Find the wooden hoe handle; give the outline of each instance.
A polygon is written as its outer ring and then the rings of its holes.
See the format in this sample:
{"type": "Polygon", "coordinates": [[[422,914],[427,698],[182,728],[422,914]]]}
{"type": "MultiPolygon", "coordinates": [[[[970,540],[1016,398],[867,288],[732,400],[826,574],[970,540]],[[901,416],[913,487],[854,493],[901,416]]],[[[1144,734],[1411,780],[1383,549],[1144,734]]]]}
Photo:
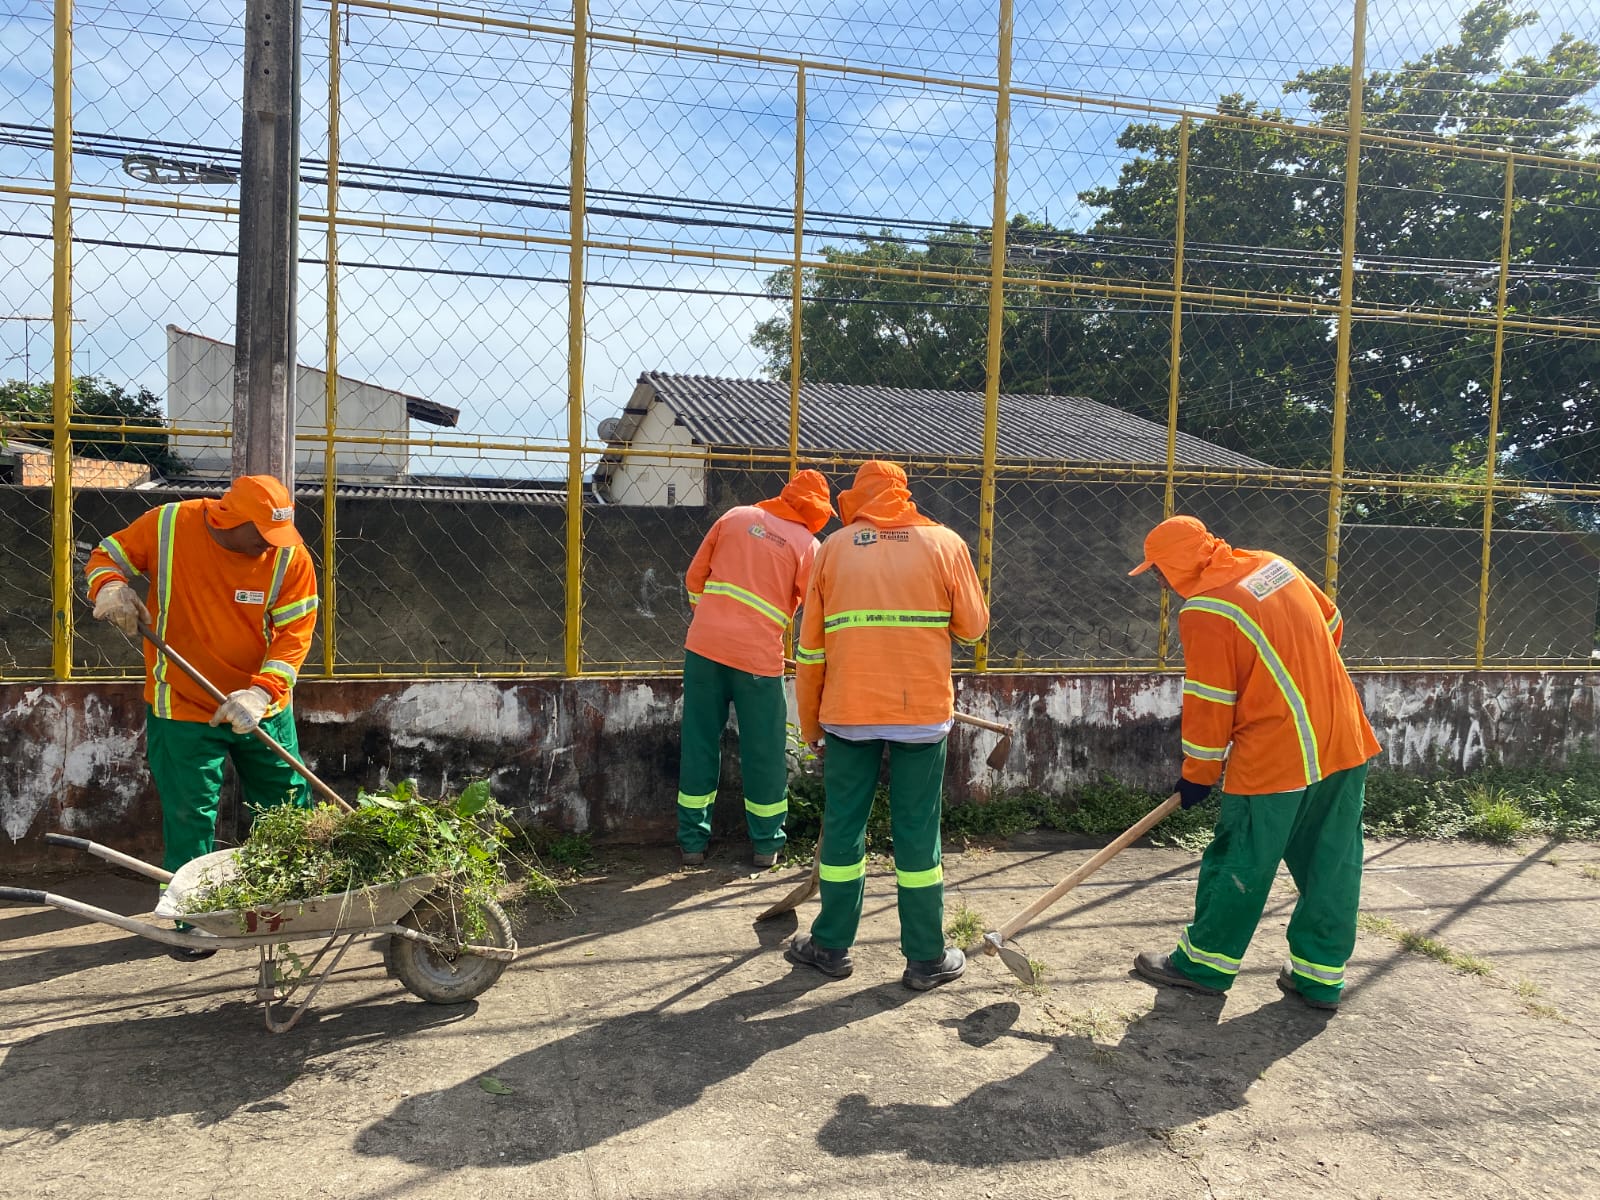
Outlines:
{"type": "Polygon", "coordinates": [[[1175,793],[1087,861],[1073,871],[1026,909],[1015,916],[998,931],[999,941],[1003,943],[1012,937],[1030,921],[1095,872],[1118,853],[1147,832],[1179,806],[1181,801],[1181,794],[1175,793]]]}
{"type": "MultiPolygon", "coordinates": [[[[258,724],[252,731],[253,735],[282,760],[306,779],[318,795],[347,812],[353,811],[350,805],[336,792],[319,778],[298,758],[285,748],[258,724]]],[[[191,664],[176,652],[142,620],[138,630],[169,660],[219,704],[224,703],[228,698],[191,664]]]]}
{"type": "MultiPolygon", "coordinates": [[[[1012,734],[1014,731],[1012,726],[967,714],[956,710],[953,715],[954,722],[1005,734],[1012,734]]],[[[795,659],[785,658],[783,662],[785,669],[791,671],[795,670],[797,665],[795,659]]]]}

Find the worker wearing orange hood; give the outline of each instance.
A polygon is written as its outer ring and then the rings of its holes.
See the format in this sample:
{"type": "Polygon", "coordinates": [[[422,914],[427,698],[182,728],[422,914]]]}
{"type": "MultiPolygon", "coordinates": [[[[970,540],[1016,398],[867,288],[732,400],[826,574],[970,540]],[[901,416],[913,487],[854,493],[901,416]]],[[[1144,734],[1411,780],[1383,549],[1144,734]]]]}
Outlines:
{"type": "Polygon", "coordinates": [[[711,834],[711,812],[720,780],[721,740],[731,703],[737,716],[745,813],[756,867],[771,867],[784,844],[787,807],[787,706],[783,686],[783,640],[808,584],[818,546],[815,536],[833,515],[827,481],[818,471],[799,471],[776,498],[730,509],[711,527],[687,571],[686,584],[694,613],[686,640],[678,802],[678,841],[684,865],[702,864],[711,834]]]}
{"type": "Polygon", "coordinates": [[[796,936],[786,953],[790,960],[840,979],[854,970],[850,954],[862,911],[866,865],[865,834],[885,752],[889,761],[891,818],[902,950],[907,962],[901,982],[914,990],[926,990],[961,976],[965,956],[944,942],[940,820],[947,735],[953,719],[951,641],[974,642],[987,628],[988,611],[968,548],[959,535],[917,512],[902,468],[889,462],[869,461],[859,469],[853,488],[839,494],[842,528],[822,546],[807,594],[797,652],[797,697],[802,738],[824,750],[825,803],[820,850],[821,912],[808,934],[796,936]]]}
{"type": "MultiPolygon", "coordinates": [[[[195,499],[156,506],[97,544],[84,568],[95,615],[138,641],[140,623],[147,624],[226,695],[220,704],[170,663],[151,643],[144,643],[147,756],[162,806],[165,869],[172,871],[212,850],[225,760],[231,760],[249,806],[256,811],[286,803],[306,805],[310,797],[303,780],[253,736],[258,725],[293,754],[298,749],[291,697],[315,629],[318,601],[314,566],[294,523],[294,499],[278,478],[259,475],[236,478],[220,499],[195,499]],[[144,600],[134,589],[135,582],[148,585],[144,600]]],[[[174,946],[168,953],[179,959],[207,958],[213,950],[174,946]]]]}
{"type": "Polygon", "coordinates": [[[1167,586],[1185,600],[1178,619],[1185,660],[1182,715],[1182,770],[1176,789],[1186,809],[1206,798],[1220,779],[1223,785],[1220,818],[1201,864],[1194,921],[1185,927],[1171,953],[1143,952],[1136,958],[1135,971],[1154,982],[1221,994],[1231,987],[1281,861],[1287,864],[1300,893],[1287,933],[1290,955],[1278,985],[1316,1008],[1336,1010],[1344,987],[1346,962],[1354,948],[1363,856],[1361,818],[1367,762],[1380,750],[1353,684],[1339,656],[1344,623],[1337,607],[1290,562],[1270,552],[1234,549],[1193,517],[1177,516],[1160,523],[1144,540],[1145,559],[1130,574],[1155,569],[1167,586]]]}

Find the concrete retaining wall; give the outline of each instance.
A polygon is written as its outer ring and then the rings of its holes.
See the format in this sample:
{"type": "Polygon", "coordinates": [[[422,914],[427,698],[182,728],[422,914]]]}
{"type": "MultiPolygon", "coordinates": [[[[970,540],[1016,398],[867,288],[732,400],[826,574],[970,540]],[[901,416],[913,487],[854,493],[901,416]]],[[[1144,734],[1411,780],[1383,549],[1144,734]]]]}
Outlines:
{"type": "MultiPolygon", "coordinates": [[[[432,795],[488,776],[496,796],[524,819],[614,842],[665,842],[673,838],[681,688],[677,677],[600,680],[307,682],[296,691],[301,743],[310,766],[344,795],[410,775],[432,795]]],[[[67,861],[40,841],[48,830],[71,832],[153,859],[159,858],[160,811],[143,759],[143,704],[139,685],[124,683],[0,684],[0,869],[13,873],[67,861]]],[[[1004,675],[958,678],[962,710],[1012,722],[1019,730],[1006,768],[993,772],[984,763],[997,735],[958,727],[952,741],[946,785],[953,802],[980,800],[999,787],[1059,791],[1106,773],[1156,789],[1176,775],[1180,678],[1173,675],[1106,674],[1058,676],[1004,675]]],[[[1520,672],[1396,672],[1356,676],[1385,750],[1378,765],[1407,770],[1468,770],[1491,758],[1518,764],[1558,761],[1600,735],[1600,674],[1520,672]]],[[[742,828],[735,759],[729,754],[715,822],[727,832],[742,828]]],[[[224,838],[236,836],[242,820],[237,801],[226,797],[218,826],[224,838]]]]}

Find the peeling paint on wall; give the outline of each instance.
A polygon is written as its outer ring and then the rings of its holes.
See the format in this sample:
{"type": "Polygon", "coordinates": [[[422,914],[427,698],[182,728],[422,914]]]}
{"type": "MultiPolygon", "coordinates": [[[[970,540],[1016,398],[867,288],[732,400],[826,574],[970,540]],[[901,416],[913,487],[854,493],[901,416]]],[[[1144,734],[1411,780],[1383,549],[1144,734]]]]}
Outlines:
{"type": "MultiPolygon", "coordinates": [[[[495,795],[525,821],[615,841],[669,841],[674,830],[681,682],[675,677],[640,679],[409,681],[302,684],[296,698],[302,751],[312,767],[343,795],[413,776],[432,794],[486,777],[495,795]]],[[[159,809],[142,755],[144,705],[138,683],[0,685],[0,863],[20,869],[53,859],[39,839],[49,829],[67,830],[149,858],[159,856],[159,809]]],[[[1068,790],[1106,774],[1155,790],[1177,776],[1181,678],[1175,674],[1071,676],[992,675],[957,679],[957,703],[961,710],[1014,725],[1012,755],[999,771],[985,764],[999,734],[958,725],[951,738],[946,787],[953,802],[984,798],[1000,789],[1068,790]]],[[[1600,674],[1398,672],[1355,677],[1384,749],[1378,765],[1400,770],[1471,770],[1493,756],[1511,763],[1555,762],[1583,744],[1600,742],[1600,674]]],[[[741,826],[736,756],[729,756],[716,818],[721,829],[741,826]]]]}

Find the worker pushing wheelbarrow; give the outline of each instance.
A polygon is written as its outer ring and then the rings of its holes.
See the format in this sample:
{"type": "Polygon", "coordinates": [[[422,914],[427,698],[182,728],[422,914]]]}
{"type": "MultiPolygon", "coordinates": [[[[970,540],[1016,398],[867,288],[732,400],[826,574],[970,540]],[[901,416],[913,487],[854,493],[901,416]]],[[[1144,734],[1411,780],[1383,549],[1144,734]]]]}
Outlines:
{"type": "Polygon", "coordinates": [[[237,478],[219,500],[199,499],[159,505],[99,543],[85,566],[94,615],[145,643],[148,756],[162,805],[165,860],[159,868],[82,839],[48,835],[51,843],[76,846],[166,885],[154,916],[173,920],[171,929],[33,889],[0,888],[0,899],[48,905],[115,926],[166,945],[173,957],[195,961],[225,949],[258,948],[267,1025],[277,1032],[291,1027],[355,939],[387,932],[386,963],[410,991],[435,1003],[458,1003],[478,995],[495,981],[516,952],[506,915],[488,898],[475,901],[466,924],[464,895],[456,882],[431,872],[269,906],[254,903],[200,912],[196,893],[225,884],[237,867],[233,852],[212,850],[224,760],[231,758],[253,808],[306,805],[304,778],[319,796],[349,813],[350,807],[298,759],[291,693],[311,642],[318,602],[314,569],[294,522],[293,496],[271,475],[237,478]],[[325,943],[305,969],[287,948],[293,942],[320,939],[325,943]],[[309,982],[305,1000],[282,1022],[274,1008],[309,982]],[[148,580],[148,605],[133,589],[137,580],[148,580]],[[178,639],[198,668],[166,642],[178,639]]]}

